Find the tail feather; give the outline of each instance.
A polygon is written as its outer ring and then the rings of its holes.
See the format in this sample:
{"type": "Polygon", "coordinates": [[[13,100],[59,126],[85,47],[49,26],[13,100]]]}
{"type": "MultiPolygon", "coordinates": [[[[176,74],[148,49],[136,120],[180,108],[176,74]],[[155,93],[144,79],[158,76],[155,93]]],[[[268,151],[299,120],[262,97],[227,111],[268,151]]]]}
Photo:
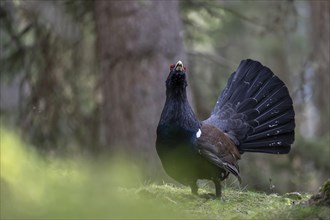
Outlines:
{"type": "MultiPolygon", "coordinates": [[[[286,87],[284,86],[281,87],[272,91],[272,93],[263,95],[267,98],[265,98],[261,101],[259,105],[257,105],[257,109],[262,112],[263,111],[266,109],[268,109],[278,102],[279,102],[282,100],[287,98],[288,96],[288,91],[286,87]]],[[[256,97],[255,98],[256,100],[260,99],[262,98],[256,97]]],[[[290,97],[288,100],[290,100],[292,106],[292,101],[290,97]]]]}
{"type": "MultiPolygon", "coordinates": [[[[268,108],[261,110],[263,109],[257,110],[260,112],[264,112],[257,115],[259,116],[255,118],[260,124],[265,122],[277,116],[287,112],[292,113],[290,110],[290,105],[292,105],[291,100],[287,99],[282,100],[284,101],[280,101],[275,104],[274,103],[274,107],[270,109],[266,109],[268,108]]],[[[294,114],[291,116],[294,117],[294,114]]]]}
{"type": "Polygon", "coordinates": [[[267,153],[280,154],[287,153],[290,151],[290,147],[294,140],[294,132],[290,132],[292,133],[288,133],[269,137],[249,142],[245,142],[244,145],[244,152],[256,152],[267,153]]]}
{"type": "Polygon", "coordinates": [[[291,132],[294,127],[289,123],[290,124],[286,124],[270,129],[259,132],[247,137],[245,141],[247,142],[261,139],[265,137],[271,136],[275,136],[280,134],[284,134],[290,132],[291,132]]]}
{"type": "Polygon", "coordinates": [[[268,71],[268,68],[264,69],[263,70],[263,71],[258,72],[255,77],[253,82],[252,82],[250,87],[248,91],[246,92],[252,96],[256,94],[263,86],[266,80],[267,80],[273,76],[272,72],[268,71]]]}
{"type": "Polygon", "coordinates": [[[216,105],[210,117],[205,122],[216,126],[223,131],[237,143],[238,147],[241,152],[285,153],[289,153],[290,147],[294,140],[294,132],[295,124],[294,119],[295,115],[292,104],[292,100],[285,84],[266,67],[256,61],[248,60],[242,61],[237,70],[233,73],[229,79],[226,87],[219,97],[216,105]]]}
{"type": "Polygon", "coordinates": [[[281,88],[284,84],[283,82],[279,80],[279,78],[273,75],[261,88],[254,94],[253,95],[256,99],[261,101],[262,99],[267,97],[268,99],[268,95],[272,93],[274,89],[279,88],[281,88]]]}
{"type": "Polygon", "coordinates": [[[241,100],[242,102],[242,98],[247,98],[247,94],[246,92],[249,87],[249,85],[247,84],[245,84],[241,86],[239,90],[235,90],[230,100],[231,103],[237,103],[237,107],[239,107],[240,103],[241,100]]]}

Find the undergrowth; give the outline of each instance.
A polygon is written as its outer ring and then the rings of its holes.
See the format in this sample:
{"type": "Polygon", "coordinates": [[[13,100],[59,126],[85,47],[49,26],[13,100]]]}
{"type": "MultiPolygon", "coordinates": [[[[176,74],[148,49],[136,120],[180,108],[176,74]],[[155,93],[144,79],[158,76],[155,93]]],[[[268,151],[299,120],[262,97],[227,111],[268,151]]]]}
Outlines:
{"type": "Polygon", "coordinates": [[[328,207],[307,206],[307,201],[310,195],[302,193],[295,195],[282,195],[272,194],[268,195],[264,193],[225,188],[223,192],[223,200],[215,200],[206,197],[211,190],[202,187],[199,191],[200,196],[192,195],[188,187],[180,187],[169,184],[158,185],[152,184],[144,185],[138,168],[124,160],[119,158],[108,159],[104,158],[97,161],[83,157],[59,158],[42,157],[29,146],[23,142],[13,133],[1,128],[1,200],[0,207],[1,219],[67,219],[71,218],[82,219],[187,219],[197,218],[202,219],[329,219],[330,211],[328,207]]]}

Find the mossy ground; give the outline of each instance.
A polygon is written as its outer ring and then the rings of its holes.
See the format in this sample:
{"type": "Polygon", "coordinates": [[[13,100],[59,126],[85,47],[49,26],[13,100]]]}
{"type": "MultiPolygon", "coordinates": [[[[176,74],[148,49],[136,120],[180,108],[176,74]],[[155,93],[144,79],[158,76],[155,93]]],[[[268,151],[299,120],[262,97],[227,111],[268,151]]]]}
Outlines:
{"type": "Polygon", "coordinates": [[[264,219],[330,219],[330,207],[309,206],[307,201],[311,195],[301,193],[297,200],[294,196],[270,194],[227,188],[223,189],[223,200],[206,199],[204,195],[214,190],[204,187],[199,190],[200,196],[192,195],[188,187],[179,187],[168,184],[156,185],[152,184],[143,185],[138,169],[125,161],[117,158],[110,160],[101,159],[97,160],[83,157],[65,158],[45,158],[41,156],[30,147],[23,143],[14,133],[1,129],[1,176],[0,215],[1,219],[147,219],[264,219]]]}
{"type": "Polygon", "coordinates": [[[226,188],[223,192],[223,199],[221,200],[205,198],[205,195],[209,193],[209,192],[203,189],[199,193],[201,196],[192,195],[189,188],[185,187],[181,188],[171,185],[150,185],[137,190],[136,193],[144,198],[157,201],[162,201],[161,204],[167,207],[172,207],[173,210],[180,210],[196,218],[209,219],[330,219],[330,207],[307,206],[307,201],[311,196],[307,194],[300,194],[302,198],[298,200],[287,198],[290,196],[273,194],[268,195],[264,193],[247,191],[240,191],[236,189],[226,188]]]}

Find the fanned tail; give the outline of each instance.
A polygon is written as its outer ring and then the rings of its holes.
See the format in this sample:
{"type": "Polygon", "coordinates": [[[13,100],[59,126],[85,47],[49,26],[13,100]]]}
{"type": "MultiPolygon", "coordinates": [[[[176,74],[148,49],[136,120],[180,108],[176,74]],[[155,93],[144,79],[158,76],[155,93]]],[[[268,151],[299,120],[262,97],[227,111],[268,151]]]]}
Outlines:
{"type": "Polygon", "coordinates": [[[241,62],[237,70],[233,73],[229,79],[226,87],[220,95],[216,105],[210,117],[203,122],[213,124],[224,132],[234,141],[241,153],[246,152],[257,152],[278,154],[289,153],[291,145],[294,141],[295,115],[290,95],[286,86],[270,69],[264,66],[259,62],[247,59],[241,62]]]}

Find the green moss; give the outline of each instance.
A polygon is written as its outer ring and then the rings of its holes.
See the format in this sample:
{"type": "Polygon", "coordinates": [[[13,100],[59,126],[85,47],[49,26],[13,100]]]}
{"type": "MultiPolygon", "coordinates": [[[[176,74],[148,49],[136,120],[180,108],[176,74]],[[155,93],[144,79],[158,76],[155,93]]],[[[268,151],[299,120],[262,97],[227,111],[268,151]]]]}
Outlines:
{"type": "Polygon", "coordinates": [[[330,179],[326,181],[321,188],[321,192],[326,193],[330,193],[330,179]]]}
{"type": "Polygon", "coordinates": [[[310,204],[321,206],[326,206],[330,207],[330,180],[327,180],[320,188],[318,193],[312,196],[309,201],[310,204]]]}
{"type": "Polygon", "coordinates": [[[284,197],[295,200],[301,200],[302,198],[301,194],[297,192],[289,192],[291,193],[286,193],[284,196],[284,197]]]}
{"type": "MultiPolygon", "coordinates": [[[[146,199],[157,202],[162,201],[159,203],[174,210],[180,210],[186,213],[191,214],[197,218],[218,219],[282,219],[295,218],[299,219],[304,218],[316,218],[327,219],[326,216],[330,216],[330,209],[303,205],[309,199],[310,195],[303,193],[299,194],[299,198],[293,197],[294,199],[288,198],[287,195],[280,196],[275,194],[268,195],[264,193],[245,191],[239,191],[235,189],[226,188],[223,193],[223,200],[215,200],[203,198],[203,196],[198,196],[192,195],[188,187],[177,187],[170,185],[149,185],[136,190],[136,194],[146,199]]],[[[205,194],[208,192],[204,189],[200,189],[200,194],[205,194]]]]}
{"type": "Polygon", "coordinates": [[[330,218],[330,208],[326,207],[310,206],[299,205],[301,206],[294,206],[289,209],[281,210],[275,215],[274,215],[273,219],[304,219],[313,220],[311,219],[320,220],[329,220],[330,218]]]}

